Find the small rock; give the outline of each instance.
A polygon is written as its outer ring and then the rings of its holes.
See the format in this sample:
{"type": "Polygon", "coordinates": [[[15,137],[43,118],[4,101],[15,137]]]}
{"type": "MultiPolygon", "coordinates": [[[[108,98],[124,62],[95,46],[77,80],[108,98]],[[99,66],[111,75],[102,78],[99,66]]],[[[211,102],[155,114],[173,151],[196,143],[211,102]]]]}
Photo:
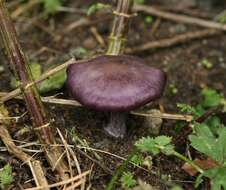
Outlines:
{"type": "Polygon", "coordinates": [[[4,67],[0,65],[0,73],[3,73],[5,71],[4,67]]]}
{"type": "Polygon", "coordinates": [[[91,37],[87,38],[83,43],[83,47],[87,49],[92,49],[96,48],[97,44],[95,40],[91,37]]]}
{"type": "MultiPolygon", "coordinates": [[[[143,124],[146,129],[147,129],[149,134],[155,135],[159,135],[163,121],[162,118],[158,117],[153,117],[149,116],[151,117],[145,117],[144,122],[143,124]]],[[[154,109],[150,109],[152,110],[147,111],[147,114],[151,114],[156,115],[161,114],[160,110],[154,109]]]]}

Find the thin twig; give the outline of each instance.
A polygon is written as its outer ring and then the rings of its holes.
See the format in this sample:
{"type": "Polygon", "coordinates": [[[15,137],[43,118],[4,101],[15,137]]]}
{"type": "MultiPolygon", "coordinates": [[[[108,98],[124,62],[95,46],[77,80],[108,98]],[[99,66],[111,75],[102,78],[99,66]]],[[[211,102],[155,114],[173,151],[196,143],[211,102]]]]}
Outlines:
{"type": "Polygon", "coordinates": [[[18,120],[24,117],[27,113],[27,112],[23,113],[22,115],[18,116],[11,117],[7,116],[2,117],[1,115],[0,120],[16,120],[14,121],[18,122],[18,120]]]}
{"type": "MultiPolygon", "coordinates": [[[[72,59],[71,59],[60,65],[48,71],[42,75],[41,74],[40,78],[32,82],[28,83],[29,86],[31,86],[35,84],[37,84],[41,82],[54,74],[64,69],[68,66],[73,63],[75,63],[75,60],[73,57],[72,59]]],[[[10,100],[10,99],[15,97],[21,93],[21,89],[19,88],[16,89],[10,92],[5,96],[0,99],[0,102],[4,103],[6,101],[10,100]]],[[[80,63],[84,61],[77,61],[76,63],[80,63]]]]}
{"type": "MultiPolygon", "coordinates": [[[[10,122],[6,121],[1,121],[0,126],[0,137],[5,145],[8,151],[8,152],[12,154],[23,162],[27,164],[30,168],[34,177],[37,186],[38,186],[42,184],[46,186],[48,185],[47,179],[45,178],[44,171],[43,171],[41,163],[22,151],[21,149],[14,144],[13,140],[8,131],[6,125],[10,125],[10,122]]],[[[3,107],[5,106],[1,106],[0,111],[0,116],[3,117],[7,116],[8,114],[7,110],[3,107]]],[[[44,188],[44,190],[49,190],[49,188],[44,188]]]]}
{"type": "MultiPolygon", "coordinates": [[[[131,111],[130,114],[145,117],[160,118],[164,119],[179,120],[183,120],[189,122],[193,120],[193,116],[191,115],[174,114],[168,113],[155,114],[149,113],[143,113],[135,111],[131,111]]],[[[74,100],[63,99],[59,98],[54,98],[51,96],[49,97],[41,97],[41,100],[45,103],[57,104],[62,105],[73,106],[78,107],[82,107],[82,105],[78,102],[74,100]]],[[[4,92],[0,92],[0,97],[6,95],[4,94],[8,94],[4,92]]],[[[14,98],[21,99],[23,98],[19,96],[18,96],[14,98]]]]}
{"type": "Polygon", "coordinates": [[[98,161],[87,154],[81,150],[79,148],[75,147],[78,152],[82,155],[86,157],[90,160],[94,162],[96,164],[101,168],[104,169],[102,170],[108,174],[113,175],[114,172],[104,165],[98,161]]]}
{"type": "Polygon", "coordinates": [[[104,48],[105,46],[106,48],[106,44],[104,40],[100,34],[98,32],[96,27],[92,26],[90,29],[91,32],[94,36],[96,40],[100,45],[100,46],[104,48]]]}
{"type": "Polygon", "coordinates": [[[155,114],[149,113],[142,113],[133,111],[129,113],[133,114],[131,115],[136,115],[145,117],[158,118],[166,119],[177,120],[181,120],[185,121],[190,122],[193,120],[193,116],[191,115],[174,114],[164,113],[158,113],[160,114],[153,113],[155,114]]]}
{"type": "Polygon", "coordinates": [[[66,180],[56,183],[46,186],[42,186],[34,188],[29,188],[24,190],[42,190],[44,188],[51,188],[58,187],[69,184],[69,183],[74,182],[80,179],[80,180],[76,187],[77,187],[83,183],[83,180],[84,176],[88,175],[90,172],[90,170],[87,171],[81,174],[67,180],[66,180]]]}
{"type": "Polygon", "coordinates": [[[216,29],[226,31],[226,25],[212,21],[202,19],[194,17],[183,15],[172,13],[167,12],[165,11],[159,10],[151,6],[143,5],[136,5],[135,7],[134,5],[134,10],[137,11],[144,12],[148,14],[169,20],[171,20],[177,22],[188,24],[195,25],[208,28],[216,29]]]}
{"type": "Polygon", "coordinates": [[[12,18],[14,19],[18,17],[23,13],[28,11],[28,10],[32,8],[39,3],[40,3],[40,0],[31,0],[33,1],[28,1],[28,2],[21,4],[23,5],[18,6],[18,8],[13,11],[11,15],[12,18]]]}
{"type": "MultiPolygon", "coordinates": [[[[120,156],[106,151],[102,150],[89,147],[79,146],[76,147],[78,148],[88,150],[90,150],[101,153],[108,155],[109,155],[118,159],[125,161],[127,159],[125,158],[120,156]]],[[[130,163],[138,168],[143,170],[147,172],[151,172],[150,171],[138,165],[133,162],[130,161],[130,163]]]]}
{"type": "Polygon", "coordinates": [[[59,129],[57,127],[57,131],[60,137],[62,142],[63,142],[64,148],[66,153],[67,159],[69,166],[70,177],[74,176],[73,175],[73,172],[71,162],[71,158],[68,150],[68,146],[66,145],[68,145],[63,136],[59,129]]]}
{"type": "Polygon", "coordinates": [[[212,29],[205,29],[203,30],[196,31],[190,32],[186,32],[188,33],[178,35],[174,37],[148,42],[136,47],[132,48],[126,48],[126,53],[132,54],[147,50],[155,50],[161,48],[165,48],[180,44],[189,42],[189,41],[203,38],[215,36],[221,34],[222,32],[212,29]]]}
{"type": "MultiPolygon", "coordinates": [[[[47,103],[54,104],[65,105],[72,106],[81,107],[82,105],[78,102],[74,100],[71,100],[59,98],[55,98],[51,96],[47,97],[41,97],[42,102],[47,103]]],[[[0,97],[5,98],[9,99],[8,98],[8,94],[12,93],[10,92],[8,93],[4,92],[0,92],[0,97]]],[[[14,94],[12,97],[10,94],[10,99],[14,99],[13,98],[21,100],[24,98],[21,96],[16,95],[18,94],[14,94]]]]}
{"type": "MultiPolygon", "coordinates": [[[[189,134],[191,134],[193,130],[192,126],[189,124],[183,127],[181,132],[174,138],[173,143],[176,145],[180,144],[181,145],[185,143],[189,134]]],[[[203,115],[202,115],[195,120],[196,122],[201,123],[203,122],[211,116],[214,115],[219,112],[222,111],[222,105],[218,106],[208,109],[203,115]]]]}
{"type": "Polygon", "coordinates": [[[85,17],[75,21],[68,25],[63,32],[63,34],[66,34],[80,27],[88,26],[97,24],[97,23],[109,20],[110,18],[112,18],[107,15],[104,16],[100,18],[96,18],[98,19],[92,20],[90,19],[85,17]]]}

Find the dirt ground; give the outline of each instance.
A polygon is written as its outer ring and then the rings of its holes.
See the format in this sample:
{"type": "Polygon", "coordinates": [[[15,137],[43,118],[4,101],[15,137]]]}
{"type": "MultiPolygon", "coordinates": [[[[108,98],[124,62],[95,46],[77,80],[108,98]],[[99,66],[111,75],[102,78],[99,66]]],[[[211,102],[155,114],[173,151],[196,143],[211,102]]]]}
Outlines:
{"type": "MultiPolygon", "coordinates": [[[[211,87],[225,94],[226,96],[226,77],[225,73],[226,65],[226,38],[225,34],[219,34],[214,37],[197,40],[168,48],[141,52],[137,55],[147,60],[150,65],[163,69],[167,74],[168,81],[164,95],[160,102],[166,112],[173,113],[179,113],[176,103],[185,103],[193,105],[199,102],[201,89],[204,87],[211,87]],[[199,63],[204,59],[209,60],[214,66],[210,69],[206,68],[199,63]],[[176,89],[176,93],[172,92],[172,88],[176,89]]],[[[43,66],[43,71],[47,69],[61,63],[70,57],[70,52],[79,47],[85,48],[88,52],[88,56],[104,53],[105,47],[100,45],[91,31],[91,25],[79,27],[69,32],[66,31],[67,26],[83,17],[83,14],[75,13],[60,13],[48,19],[39,19],[40,9],[35,10],[15,19],[17,30],[24,49],[29,58],[43,66]],[[42,52],[44,46],[47,50],[42,52]]],[[[88,143],[90,147],[113,153],[126,158],[131,151],[133,147],[134,142],[143,136],[147,136],[147,130],[142,127],[142,119],[138,117],[130,116],[128,120],[128,133],[123,141],[111,139],[105,135],[102,128],[103,124],[106,120],[106,113],[98,113],[95,111],[84,108],[46,104],[50,116],[55,120],[56,124],[68,137],[71,143],[74,143],[73,139],[70,132],[73,129],[80,139],[85,139],[88,143]]],[[[192,189],[194,179],[188,175],[181,169],[182,163],[176,159],[162,156],[154,160],[153,171],[157,173],[156,175],[146,172],[138,168],[131,167],[135,173],[136,178],[139,178],[162,190],[169,189],[168,180],[171,180],[170,184],[178,184],[186,189],[192,189]],[[166,179],[160,178],[158,173],[164,174],[166,179]]],[[[162,19],[156,32],[151,35],[152,24],[146,24],[144,21],[145,14],[140,14],[132,20],[127,45],[129,47],[134,47],[149,41],[172,37],[185,32],[200,30],[201,28],[164,20],[162,19]]],[[[92,185],[92,189],[100,190],[105,188],[112,176],[79,152],[76,152],[82,170],[93,168],[92,178],[90,182],[92,185]]],[[[6,153],[1,153],[7,161],[13,163],[15,174],[15,182],[11,189],[20,189],[19,183],[24,187],[31,187],[32,182],[25,182],[30,179],[30,174],[27,168],[23,166],[14,158],[6,153]]],[[[13,125],[10,131],[14,138],[25,141],[31,141],[36,138],[29,131],[22,136],[15,136],[21,127],[31,127],[30,117],[26,115],[19,123],[13,125]]],[[[102,153],[98,153],[102,159],[99,162],[113,172],[123,161],[116,158],[102,153]]],[[[109,19],[98,22],[93,25],[104,40],[106,44],[112,20],[110,15],[109,19]]],[[[5,60],[2,55],[0,60],[5,69],[0,75],[1,80],[0,85],[1,92],[7,92],[12,90],[9,84],[11,76],[4,64],[5,60]]],[[[26,109],[23,101],[15,100],[10,100],[6,104],[12,116],[23,113],[26,109]]],[[[165,134],[171,136],[175,136],[175,121],[164,120],[162,127],[161,134],[165,134]]],[[[82,9],[86,8],[94,1],[76,1],[68,0],[65,6],[82,9]]],[[[208,10],[197,7],[191,9],[212,16],[222,11],[218,8],[208,10]]],[[[70,98],[65,87],[59,91],[50,93],[46,95],[53,95],[57,93],[63,93],[60,97],[70,98]]],[[[96,159],[92,151],[87,151],[84,153],[96,159]]],[[[206,189],[205,183],[200,189],[206,189]]],[[[155,103],[154,107],[158,108],[158,103],[155,103]]],[[[185,154],[185,146],[181,152],[185,154]]],[[[54,181],[49,173],[50,180],[54,181]]],[[[154,16],[153,23],[157,20],[154,16]]]]}

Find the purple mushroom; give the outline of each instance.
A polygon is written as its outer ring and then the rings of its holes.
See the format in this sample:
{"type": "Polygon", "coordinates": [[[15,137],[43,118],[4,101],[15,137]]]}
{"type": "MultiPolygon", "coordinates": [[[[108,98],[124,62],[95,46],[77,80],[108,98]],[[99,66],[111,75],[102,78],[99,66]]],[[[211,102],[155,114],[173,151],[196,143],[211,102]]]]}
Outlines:
{"type": "Polygon", "coordinates": [[[125,121],[127,113],[132,110],[142,106],[159,98],[160,98],[163,92],[166,81],[166,76],[164,72],[158,69],[154,68],[148,66],[143,59],[137,57],[125,55],[116,56],[104,55],[90,60],[84,63],[70,65],[67,70],[67,85],[74,99],[78,101],[85,106],[100,111],[105,111],[110,112],[110,116],[109,123],[104,128],[109,135],[118,138],[124,138],[126,131],[126,126],[125,121]]]}

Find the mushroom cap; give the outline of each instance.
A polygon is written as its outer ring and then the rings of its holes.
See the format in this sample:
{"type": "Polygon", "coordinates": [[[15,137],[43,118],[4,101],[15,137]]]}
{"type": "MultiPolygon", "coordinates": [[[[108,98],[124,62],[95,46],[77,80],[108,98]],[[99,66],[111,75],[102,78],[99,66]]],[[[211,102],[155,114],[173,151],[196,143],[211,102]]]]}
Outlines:
{"type": "Polygon", "coordinates": [[[85,106],[102,111],[128,111],[135,109],[144,105],[161,97],[166,81],[166,76],[164,72],[158,69],[148,66],[143,59],[137,57],[125,55],[116,56],[104,55],[87,61],[87,62],[79,64],[73,64],[68,67],[67,72],[67,86],[74,98],[75,99],[85,106]]]}

